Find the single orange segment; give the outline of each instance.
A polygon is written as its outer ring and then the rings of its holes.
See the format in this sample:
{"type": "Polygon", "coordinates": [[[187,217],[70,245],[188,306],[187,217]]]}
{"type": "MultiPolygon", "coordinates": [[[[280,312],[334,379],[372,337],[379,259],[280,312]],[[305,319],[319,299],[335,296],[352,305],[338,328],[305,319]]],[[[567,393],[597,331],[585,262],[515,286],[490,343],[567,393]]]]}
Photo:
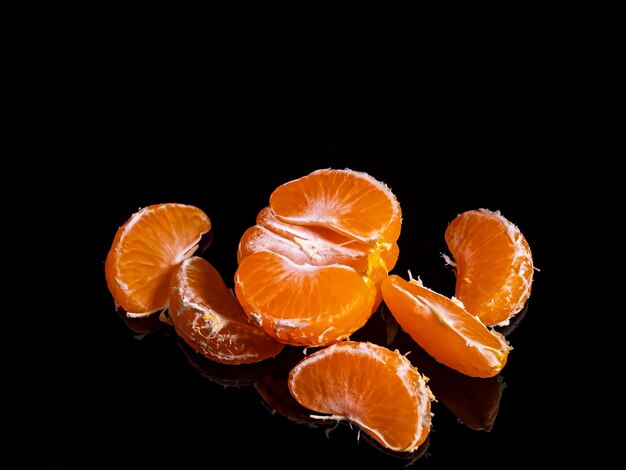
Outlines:
{"type": "Polygon", "coordinates": [[[486,328],[479,319],[470,314],[456,302],[423,286],[420,281],[412,280],[408,282],[396,275],[391,275],[382,281],[381,287],[385,303],[402,328],[437,361],[462,373],[474,377],[491,377],[497,375],[505,365],[511,348],[502,335],[486,328]]]}
{"type": "MultiPolygon", "coordinates": [[[[411,364],[408,359],[397,352],[371,343],[346,341],[330,346],[307,357],[293,368],[289,376],[289,389],[294,398],[304,407],[317,412],[327,414],[326,419],[347,420],[358,425],[378,442],[393,451],[410,452],[416,449],[426,438],[430,431],[431,423],[430,402],[434,399],[424,377],[411,364]]],[[[317,419],[324,416],[312,416],[317,419]]]]}
{"type": "Polygon", "coordinates": [[[366,173],[349,170],[321,169],[300,178],[286,183],[277,188],[270,197],[270,206],[280,220],[297,225],[326,227],[352,238],[368,242],[376,242],[393,243],[399,238],[401,226],[401,209],[396,197],[386,185],[366,173]]]}
{"type": "Polygon", "coordinates": [[[518,228],[501,215],[499,211],[493,212],[483,209],[464,212],[454,219],[447,228],[445,238],[449,249],[454,259],[455,269],[457,278],[455,296],[462,301],[468,311],[478,316],[485,325],[507,325],[511,317],[521,311],[530,296],[534,270],[531,250],[526,240],[518,228]]]}
{"type": "Polygon", "coordinates": [[[248,317],[279,342],[299,346],[322,346],[344,339],[365,324],[372,311],[376,295],[376,288],[370,280],[361,276],[352,268],[344,265],[334,264],[327,266],[300,265],[279,254],[267,251],[259,251],[244,258],[235,273],[235,290],[237,297],[248,317]]]}
{"type": "Polygon", "coordinates": [[[225,364],[246,364],[258,362],[276,356],[285,346],[275,341],[262,330],[250,322],[231,291],[227,288],[218,272],[204,259],[192,256],[181,263],[171,282],[169,312],[172,323],[177,333],[186,343],[211,360],[225,364]]]}
{"type": "Polygon", "coordinates": [[[167,308],[170,280],[177,266],[186,258],[192,255],[197,248],[202,235],[210,231],[211,223],[207,215],[195,206],[167,203],[145,207],[134,214],[117,232],[105,262],[105,273],[108,286],[117,306],[121,307],[131,316],[143,316],[167,308]]]}

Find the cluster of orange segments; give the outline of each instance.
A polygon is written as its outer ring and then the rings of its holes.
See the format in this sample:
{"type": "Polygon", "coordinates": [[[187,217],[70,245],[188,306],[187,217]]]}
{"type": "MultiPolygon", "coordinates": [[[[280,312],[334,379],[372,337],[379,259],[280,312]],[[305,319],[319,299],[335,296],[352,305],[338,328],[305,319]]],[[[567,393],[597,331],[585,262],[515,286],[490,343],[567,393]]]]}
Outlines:
{"type": "Polygon", "coordinates": [[[233,294],[217,271],[204,259],[193,255],[203,235],[211,230],[210,218],[197,207],[172,203],[149,206],[135,213],[117,232],[105,264],[106,279],[116,304],[130,316],[146,316],[167,309],[175,332],[197,352],[214,361],[232,365],[259,362],[277,355],[285,345],[320,348],[303,358],[289,373],[289,391],[300,404],[327,419],[350,420],[392,451],[411,452],[423,443],[430,431],[432,394],[425,378],[401,353],[371,343],[350,341],[350,336],[364,325],[383,300],[401,327],[438,362],[471,377],[493,377],[505,366],[510,347],[504,337],[489,327],[506,324],[524,305],[529,297],[534,269],[529,246],[518,228],[498,213],[482,209],[462,213],[450,223],[445,233],[457,279],[455,297],[448,298],[423,286],[420,280],[389,275],[399,256],[398,243],[403,219],[399,202],[388,187],[367,174],[350,170],[324,169],[281,185],[270,195],[269,206],[260,210],[255,224],[244,233],[239,244],[233,294]]]}

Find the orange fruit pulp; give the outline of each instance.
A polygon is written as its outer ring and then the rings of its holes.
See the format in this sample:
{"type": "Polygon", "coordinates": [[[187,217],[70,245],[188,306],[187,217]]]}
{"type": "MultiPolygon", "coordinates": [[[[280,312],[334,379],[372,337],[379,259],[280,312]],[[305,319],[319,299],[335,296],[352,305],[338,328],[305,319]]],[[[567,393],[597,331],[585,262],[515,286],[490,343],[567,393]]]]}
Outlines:
{"type": "Polygon", "coordinates": [[[534,269],[531,251],[527,241],[517,227],[499,213],[482,209],[464,212],[454,219],[447,228],[445,235],[446,242],[453,257],[457,279],[455,295],[464,304],[467,311],[479,317],[485,325],[506,325],[513,316],[521,311],[530,295],[534,269]]]}
{"type": "Polygon", "coordinates": [[[169,313],[173,325],[178,335],[193,348],[208,358],[224,364],[247,364],[261,361],[276,356],[285,346],[275,341],[262,330],[250,322],[233,294],[227,287],[219,274],[210,263],[200,257],[192,257],[182,261],[171,280],[169,313]]]}
{"type": "Polygon", "coordinates": [[[439,362],[464,374],[475,377],[489,377],[497,375],[506,364],[510,346],[503,336],[490,330],[482,324],[480,320],[469,313],[458,303],[423,286],[421,282],[413,279],[409,282],[396,275],[391,275],[382,281],[382,292],[385,303],[402,328],[425,350],[439,362]]]}
{"type": "Polygon", "coordinates": [[[270,195],[270,206],[259,213],[256,225],[245,232],[240,242],[238,253],[239,267],[235,276],[235,291],[247,315],[278,341],[299,346],[322,346],[347,338],[364,324],[382,299],[379,288],[380,282],[394,266],[398,256],[397,239],[400,233],[401,215],[399,204],[389,188],[368,175],[350,170],[328,170],[317,171],[281,186],[270,195]]]}
{"type": "MultiPolygon", "coordinates": [[[[372,343],[345,341],[327,347],[305,358],[290,371],[288,386],[292,395],[301,405],[313,411],[327,414],[326,419],[347,420],[356,424],[385,447],[395,451],[412,452],[426,439],[431,427],[430,403],[433,398],[425,380],[403,355],[372,343]]],[[[325,416],[312,416],[321,420],[325,416]]]]}
{"type": "Polygon", "coordinates": [[[117,306],[122,308],[131,316],[144,316],[165,309],[168,304],[169,286],[170,280],[180,262],[192,255],[197,248],[202,235],[210,231],[211,223],[207,215],[197,207],[181,204],[167,203],[148,206],[135,213],[117,232],[105,262],[105,273],[108,287],[117,306]]]}

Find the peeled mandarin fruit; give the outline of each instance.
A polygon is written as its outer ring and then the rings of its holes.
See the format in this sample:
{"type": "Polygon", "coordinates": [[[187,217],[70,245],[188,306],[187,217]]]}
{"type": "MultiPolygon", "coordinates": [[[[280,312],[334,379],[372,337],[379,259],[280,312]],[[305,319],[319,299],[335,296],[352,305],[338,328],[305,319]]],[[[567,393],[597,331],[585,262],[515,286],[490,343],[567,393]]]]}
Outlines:
{"type": "Polygon", "coordinates": [[[250,322],[232,293],[226,286],[218,272],[204,259],[192,256],[181,263],[171,282],[169,312],[172,323],[178,335],[197,351],[212,360],[226,364],[242,364],[258,362],[275,356],[283,349],[284,345],[276,342],[262,330],[250,322]]]}
{"type": "Polygon", "coordinates": [[[391,275],[382,281],[382,290],[385,303],[402,328],[425,350],[439,362],[464,374],[475,377],[491,377],[497,375],[506,363],[510,346],[501,334],[488,330],[480,320],[469,313],[455,301],[422,286],[420,281],[406,281],[396,275],[391,275]]]}
{"type": "Polygon", "coordinates": [[[455,297],[462,301],[467,311],[479,317],[485,325],[506,325],[513,316],[521,311],[530,295],[534,269],[530,248],[526,240],[517,227],[502,216],[498,211],[492,212],[485,209],[463,212],[449,224],[445,234],[446,241],[454,260],[457,279],[455,297]]]}
{"type": "MultiPolygon", "coordinates": [[[[355,423],[378,442],[394,451],[411,452],[424,442],[430,431],[431,423],[430,403],[433,398],[425,380],[408,359],[397,352],[371,343],[346,341],[325,348],[305,358],[290,371],[288,386],[292,395],[302,406],[316,412],[327,414],[326,419],[345,420],[355,423]]],[[[324,416],[313,416],[320,419],[324,416]]]]}

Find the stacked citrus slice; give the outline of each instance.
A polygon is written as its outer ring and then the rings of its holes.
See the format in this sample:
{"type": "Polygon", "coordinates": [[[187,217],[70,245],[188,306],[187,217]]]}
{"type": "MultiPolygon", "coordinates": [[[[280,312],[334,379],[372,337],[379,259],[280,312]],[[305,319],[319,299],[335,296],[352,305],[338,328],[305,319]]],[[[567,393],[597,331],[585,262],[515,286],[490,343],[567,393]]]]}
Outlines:
{"type": "Polygon", "coordinates": [[[389,188],[369,175],[350,170],[319,170],[278,187],[270,197],[270,205],[259,213],[256,225],[245,232],[240,242],[238,256],[240,264],[235,275],[236,294],[248,317],[279,342],[303,346],[323,346],[347,338],[364,324],[380,301],[380,282],[394,266],[398,256],[397,242],[401,226],[401,211],[399,203],[389,188]]]}

